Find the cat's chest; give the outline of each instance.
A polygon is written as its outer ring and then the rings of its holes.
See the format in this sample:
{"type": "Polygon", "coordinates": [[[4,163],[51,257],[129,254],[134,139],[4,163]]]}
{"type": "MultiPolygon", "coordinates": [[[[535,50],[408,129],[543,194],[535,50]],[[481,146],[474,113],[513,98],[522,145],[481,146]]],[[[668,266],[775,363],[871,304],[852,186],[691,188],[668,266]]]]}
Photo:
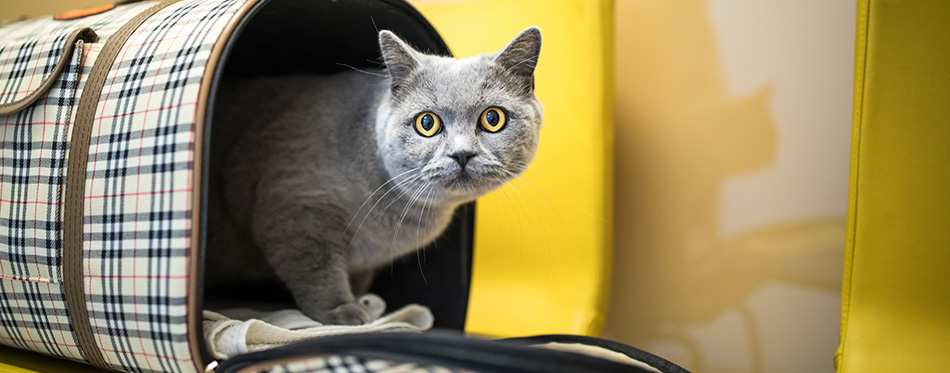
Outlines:
{"type": "Polygon", "coordinates": [[[346,252],[348,264],[351,270],[361,271],[374,269],[391,261],[425,246],[435,240],[446,228],[450,220],[454,207],[437,206],[421,202],[410,206],[395,204],[379,212],[372,212],[367,215],[359,215],[352,225],[356,227],[348,230],[349,246],[346,252]]]}

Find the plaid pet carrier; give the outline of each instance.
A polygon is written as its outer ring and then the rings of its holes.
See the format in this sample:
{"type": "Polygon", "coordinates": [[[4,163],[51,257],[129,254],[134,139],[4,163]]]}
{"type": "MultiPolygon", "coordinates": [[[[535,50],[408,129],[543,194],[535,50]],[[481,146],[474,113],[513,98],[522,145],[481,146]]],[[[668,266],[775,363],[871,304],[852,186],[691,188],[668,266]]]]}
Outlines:
{"type": "MultiPolygon", "coordinates": [[[[215,91],[220,80],[231,76],[298,72],[326,73],[347,67],[372,67],[378,59],[377,29],[391,29],[421,50],[450,56],[447,46],[420,14],[401,0],[170,0],[135,2],[19,22],[0,28],[0,235],[0,344],[115,371],[195,372],[214,365],[203,351],[202,331],[204,227],[208,191],[210,142],[215,91]]],[[[639,351],[606,344],[600,347],[649,364],[638,367],[575,353],[523,347],[525,343],[476,341],[455,336],[418,334],[334,336],[226,360],[216,371],[358,372],[381,371],[650,371],[683,371],[679,367],[639,351]]],[[[427,258],[435,270],[427,273],[428,280],[439,285],[412,292],[425,282],[412,271],[394,271],[396,277],[373,290],[394,306],[415,302],[431,306],[439,328],[462,330],[465,321],[474,205],[459,209],[452,225],[427,258]]]]}

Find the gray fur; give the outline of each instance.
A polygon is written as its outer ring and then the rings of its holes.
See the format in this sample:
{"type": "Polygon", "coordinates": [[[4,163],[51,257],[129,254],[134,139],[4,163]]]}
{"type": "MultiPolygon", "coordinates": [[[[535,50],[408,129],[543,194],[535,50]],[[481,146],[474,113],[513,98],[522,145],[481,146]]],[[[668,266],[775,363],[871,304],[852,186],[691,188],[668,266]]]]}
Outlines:
{"type": "Polygon", "coordinates": [[[349,71],[327,76],[302,75],[255,78],[226,82],[217,101],[216,120],[228,128],[247,127],[240,139],[230,139],[226,133],[213,139],[212,149],[231,155],[211,160],[221,173],[220,193],[210,198],[208,280],[211,286],[239,279],[280,279],[290,290],[299,308],[314,319],[331,324],[353,324],[369,322],[369,313],[354,302],[354,294],[365,291],[374,270],[433,241],[445,229],[455,208],[499,187],[523,171],[535,155],[544,111],[533,92],[533,74],[541,44],[540,30],[531,27],[520,34],[502,51],[460,60],[418,53],[389,31],[380,32],[380,47],[388,69],[371,74],[349,71]],[[505,128],[495,134],[481,130],[477,122],[482,112],[493,105],[505,109],[509,118],[505,128]],[[414,130],[414,118],[422,112],[434,112],[442,119],[442,132],[426,139],[414,130]],[[474,154],[463,168],[457,154],[474,154]]]}

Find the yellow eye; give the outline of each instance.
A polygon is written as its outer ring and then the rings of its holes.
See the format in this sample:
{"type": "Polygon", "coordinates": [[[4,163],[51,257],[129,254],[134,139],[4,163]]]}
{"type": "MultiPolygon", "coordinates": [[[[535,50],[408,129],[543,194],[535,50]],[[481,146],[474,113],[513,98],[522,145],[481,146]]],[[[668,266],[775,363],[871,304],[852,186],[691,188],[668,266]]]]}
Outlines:
{"type": "Polygon", "coordinates": [[[493,133],[497,132],[503,129],[507,121],[506,113],[500,108],[494,107],[490,107],[481,114],[479,122],[481,126],[485,131],[493,133]]]}
{"type": "Polygon", "coordinates": [[[436,114],[429,112],[425,112],[418,115],[415,120],[415,129],[418,134],[424,137],[431,137],[437,134],[441,131],[441,120],[436,114]]]}

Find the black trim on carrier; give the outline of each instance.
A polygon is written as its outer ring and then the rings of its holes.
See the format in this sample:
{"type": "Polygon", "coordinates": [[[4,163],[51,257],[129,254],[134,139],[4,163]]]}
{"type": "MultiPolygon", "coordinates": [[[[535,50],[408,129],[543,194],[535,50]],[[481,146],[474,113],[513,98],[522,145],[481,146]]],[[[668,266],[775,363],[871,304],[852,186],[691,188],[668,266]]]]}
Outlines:
{"type": "Polygon", "coordinates": [[[639,367],[572,352],[559,351],[542,348],[521,346],[511,343],[487,341],[447,334],[431,333],[427,334],[411,333],[369,333],[326,337],[259,352],[240,355],[224,361],[215,371],[219,373],[231,373],[265,362],[279,362],[283,364],[316,356],[328,356],[353,357],[360,360],[384,360],[398,363],[409,362],[423,367],[431,366],[473,371],[483,373],[493,372],[508,373],[611,373],[615,372],[638,373],[649,371],[639,367]]]}
{"type": "Polygon", "coordinates": [[[577,344],[595,346],[599,347],[623,354],[633,359],[644,363],[664,373],[689,373],[687,370],[665,359],[642,350],[623,344],[609,340],[584,336],[574,335],[542,335],[536,336],[504,339],[502,341],[519,345],[531,346],[551,343],[568,344],[577,344]]]}

